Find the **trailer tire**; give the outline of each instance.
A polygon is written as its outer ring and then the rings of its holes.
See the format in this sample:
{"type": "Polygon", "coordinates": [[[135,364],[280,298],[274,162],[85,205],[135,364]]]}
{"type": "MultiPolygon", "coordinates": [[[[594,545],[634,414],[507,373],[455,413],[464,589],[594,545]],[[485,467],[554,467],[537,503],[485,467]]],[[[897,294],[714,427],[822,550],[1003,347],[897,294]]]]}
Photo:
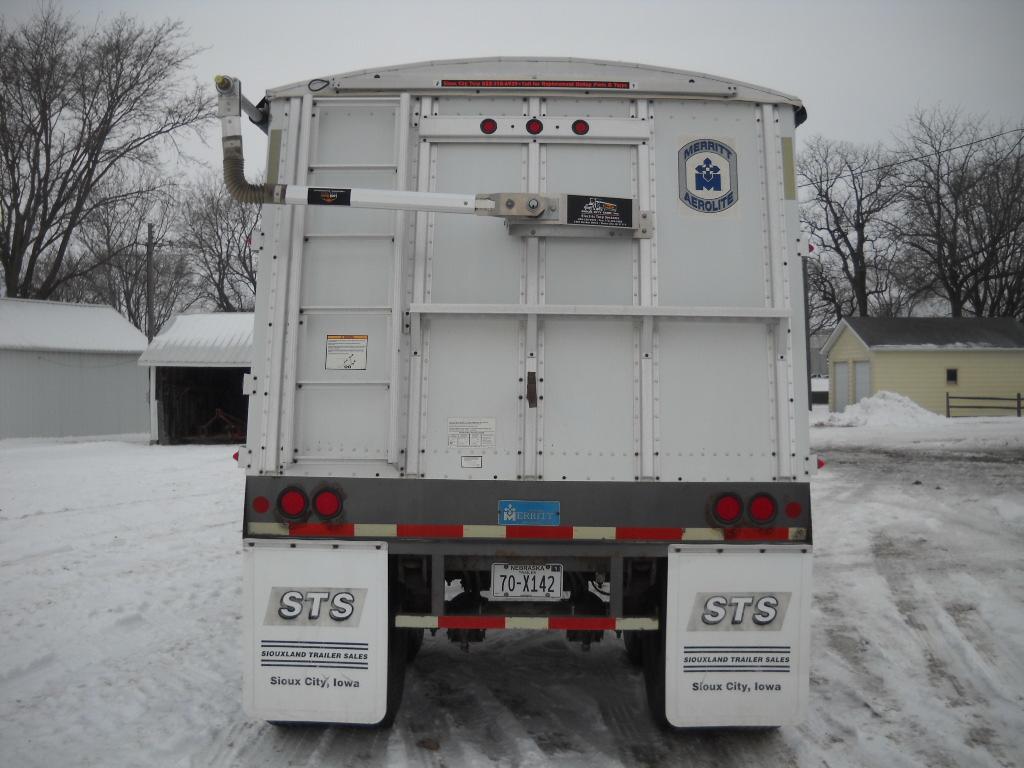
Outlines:
{"type": "Polygon", "coordinates": [[[407,630],[407,651],[406,656],[407,662],[411,663],[415,659],[423,645],[425,632],[423,628],[407,630]]]}
{"type": "Polygon", "coordinates": [[[643,633],[634,631],[623,631],[623,640],[627,657],[630,664],[635,667],[641,667],[643,663],[643,633]]]}
{"type": "Polygon", "coordinates": [[[399,709],[404,689],[404,680],[409,651],[408,646],[409,632],[405,629],[394,627],[394,618],[398,611],[398,601],[393,599],[389,619],[387,687],[387,703],[385,716],[375,725],[380,728],[390,728],[393,724],[399,709]]]}
{"type": "Polygon", "coordinates": [[[666,717],[666,689],[665,685],[666,665],[666,620],[667,592],[666,563],[659,562],[659,573],[657,579],[657,614],[659,618],[658,630],[642,632],[642,659],[646,696],[651,717],[658,726],[665,729],[671,729],[666,717]]]}

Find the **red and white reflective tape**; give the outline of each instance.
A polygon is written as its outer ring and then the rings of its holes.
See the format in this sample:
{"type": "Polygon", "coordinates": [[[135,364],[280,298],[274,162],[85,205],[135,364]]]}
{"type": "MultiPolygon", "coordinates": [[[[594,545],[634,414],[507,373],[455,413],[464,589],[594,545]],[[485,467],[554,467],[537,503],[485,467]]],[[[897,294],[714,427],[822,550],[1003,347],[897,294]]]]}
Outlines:
{"type": "Polygon", "coordinates": [[[597,616],[549,616],[453,615],[442,616],[426,615],[400,614],[395,616],[395,627],[403,628],[446,629],[500,629],[618,631],[658,630],[658,619],[641,617],[625,618],[616,618],[597,616]]]}
{"type": "Polygon", "coordinates": [[[248,530],[252,535],[285,535],[293,537],[435,539],[499,539],[563,541],[700,542],[770,542],[807,541],[807,528],[765,527],[742,527],[724,528],[547,526],[512,526],[490,525],[338,523],[306,522],[288,524],[275,522],[250,522],[248,530]]]}

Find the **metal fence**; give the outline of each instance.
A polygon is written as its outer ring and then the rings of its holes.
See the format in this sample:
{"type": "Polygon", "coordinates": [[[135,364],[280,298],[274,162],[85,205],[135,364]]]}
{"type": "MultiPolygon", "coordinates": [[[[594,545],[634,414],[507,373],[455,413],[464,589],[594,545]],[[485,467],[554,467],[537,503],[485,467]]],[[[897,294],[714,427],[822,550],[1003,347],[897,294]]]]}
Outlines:
{"type": "Polygon", "coordinates": [[[991,397],[951,396],[947,391],[946,396],[946,418],[954,417],[952,411],[956,409],[962,409],[973,410],[977,409],[1007,411],[1015,411],[1017,417],[1022,417],[1022,393],[1017,392],[1015,397],[991,397]],[[997,404],[993,405],[985,404],[978,405],[962,404],[956,404],[951,401],[979,401],[1003,403],[1009,403],[1005,405],[997,404]]]}

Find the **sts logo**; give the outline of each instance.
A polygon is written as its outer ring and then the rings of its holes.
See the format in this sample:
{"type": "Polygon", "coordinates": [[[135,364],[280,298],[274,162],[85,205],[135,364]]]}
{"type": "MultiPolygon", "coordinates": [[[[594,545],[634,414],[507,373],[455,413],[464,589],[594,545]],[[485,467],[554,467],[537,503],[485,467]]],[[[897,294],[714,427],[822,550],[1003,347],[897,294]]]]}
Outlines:
{"type": "Polygon", "coordinates": [[[275,587],[271,588],[264,621],[264,625],[287,626],[350,626],[355,627],[359,625],[368,590],[364,588],[310,587],[275,587]]]}
{"type": "Polygon", "coordinates": [[[697,593],[694,600],[687,631],[778,631],[782,629],[792,592],[730,592],[708,593],[697,593]]]}
{"type": "Polygon", "coordinates": [[[678,151],[679,185],[679,199],[693,210],[704,213],[713,213],[727,210],[738,201],[737,155],[733,149],[723,142],[711,139],[698,139],[687,144],[678,151]]]}

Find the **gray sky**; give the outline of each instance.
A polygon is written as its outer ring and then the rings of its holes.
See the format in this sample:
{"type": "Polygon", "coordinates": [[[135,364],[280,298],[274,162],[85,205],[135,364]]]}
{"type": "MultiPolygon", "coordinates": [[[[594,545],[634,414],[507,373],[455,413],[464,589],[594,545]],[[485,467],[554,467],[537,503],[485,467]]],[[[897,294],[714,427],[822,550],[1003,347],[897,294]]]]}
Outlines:
{"type": "MultiPolygon", "coordinates": [[[[856,141],[888,140],[917,105],[959,105],[969,112],[987,114],[994,123],[1024,121],[1024,0],[815,0],[587,1],[549,0],[396,2],[391,0],[262,2],[231,3],[220,0],[167,0],[157,3],[116,0],[55,0],[84,24],[125,11],[148,20],[169,16],[184,20],[196,45],[207,49],[195,58],[194,75],[206,84],[218,72],[240,76],[246,93],[256,101],[266,88],[344,71],[430,59],[504,55],[554,55],[634,61],[730,77],[800,96],[809,110],[809,120],[800,131],[856,141]]],[[[0,0],[7,22],[22,20],[38,7],[34,1],[0,0]]],[[[262,167],[262,135],[253,130],[245,135],[252,166],[262,167]]],[[[218,133],[210,130],[211,147],[195,147],[196,154],[211,163],[219,163],[218,133]]]]}

